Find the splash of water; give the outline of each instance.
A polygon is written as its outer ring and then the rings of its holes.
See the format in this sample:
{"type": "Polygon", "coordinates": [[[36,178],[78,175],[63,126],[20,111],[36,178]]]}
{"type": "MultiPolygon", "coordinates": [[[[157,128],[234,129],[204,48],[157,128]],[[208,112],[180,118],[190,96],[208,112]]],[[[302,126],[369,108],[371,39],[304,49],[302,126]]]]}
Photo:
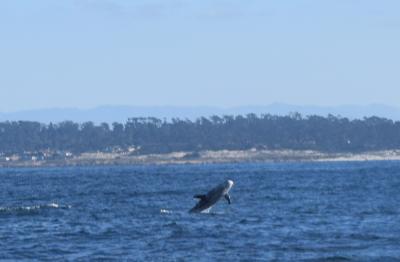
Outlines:
{"type": "Polygon", "coordinates": [[[160,213],[163,214],[171,214],[172,212],[172,211],[165,209],[160,209],[160,213]]]}
{"type": "Polygon", "coordinates": [[[22,206],[0,207],[0,212],[3,213],[23,212],[28,212],[37,211],[45,209],[69,209],[73,207],[70,205],[62,205],[55,203],[48,203],[50,204],[45,204],[26,206],[22,206]]]}

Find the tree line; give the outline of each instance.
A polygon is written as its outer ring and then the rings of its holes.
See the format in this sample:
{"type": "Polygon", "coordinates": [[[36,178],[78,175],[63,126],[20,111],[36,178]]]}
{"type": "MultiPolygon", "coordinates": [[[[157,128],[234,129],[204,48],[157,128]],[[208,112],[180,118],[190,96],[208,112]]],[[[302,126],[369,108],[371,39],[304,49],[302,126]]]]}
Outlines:
{"type": "Polygon", "coordinates": [[[126,123],[98,124],[87,122],[81,124],[70,121],[46,124],[28,121],[0,122],[0,153],[15,153],[50,150],[70,151],[76,153],[109,150],[113,148],[123,148],[134,147],[139,148],[138,153],[164,153],[178,151],[223,150],[244,150],[252,148],[263,149],[278,149],[315,150],[329,152],[358,152],[372,150],[400,149],[400,122],[378,117],[372,117],[350,120],[344,117],[329,115],[325,117],[315,115],[303,116],[296,112],[286,116],[247,114],[249,115],[201,117],[195,120],[181,119],[164,120],[152,117],[142,118],[130,118],[126,123]]]}

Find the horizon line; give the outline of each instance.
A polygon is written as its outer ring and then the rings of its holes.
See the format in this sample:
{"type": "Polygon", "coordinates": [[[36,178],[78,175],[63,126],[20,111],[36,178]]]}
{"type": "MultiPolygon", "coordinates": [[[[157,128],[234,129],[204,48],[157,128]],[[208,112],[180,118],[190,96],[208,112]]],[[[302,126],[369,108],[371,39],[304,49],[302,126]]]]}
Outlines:
{"type": "Polygon", "coordinates": [[[168,108],[187,109],[206,108],[210,109],[227,110],[237,109],[244,108],[253,107],[258,108],[274,106],[306,107],[324,108],[329,109],[329,108],[352,107],[358,107],[362,108],[373,107],[385,107],[400,110],[400,106],[382,103],[354,104],[339,104],[331,105],[309,104],[295,104],[280,102],[274,102],[267,104],[252,104],[254,105],[248,104],[227,106],[213,105],[173,105],[169,104],[159,105],[139,105],[117,104],[105,104],[94,106],[85,107],[77,106],[58,106],[41,107],[25,109],[20,109],[7,111],[0,110],[0,114],[7,114],[20,113],[34,111],[61,110],[89,111],[104,108],[141,108],[145,109],[154,108],[168,108]]]}

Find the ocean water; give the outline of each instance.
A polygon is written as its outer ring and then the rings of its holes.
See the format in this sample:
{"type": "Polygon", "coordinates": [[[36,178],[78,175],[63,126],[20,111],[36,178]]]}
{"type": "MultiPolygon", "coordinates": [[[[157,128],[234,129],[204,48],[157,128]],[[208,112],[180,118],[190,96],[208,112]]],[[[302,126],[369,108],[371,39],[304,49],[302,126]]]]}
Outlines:
{"type": "Polygon", "coordinates": [[[0,259],[50,261],[58,260],[85,261],[101,260],[156,261],[394,261],[400,261],[400,162],[376,162],[245,164],[184,165],[106,167],[42,168],[24,169],[20,168],[0,169],[0,259]],[[232,201],[230,206],[222,199],[209,213],[189,214],[188,210],[195,205],[194,194],[203,193],[227,179],[235,180],[235,184],[230,193],[232,201]]]}

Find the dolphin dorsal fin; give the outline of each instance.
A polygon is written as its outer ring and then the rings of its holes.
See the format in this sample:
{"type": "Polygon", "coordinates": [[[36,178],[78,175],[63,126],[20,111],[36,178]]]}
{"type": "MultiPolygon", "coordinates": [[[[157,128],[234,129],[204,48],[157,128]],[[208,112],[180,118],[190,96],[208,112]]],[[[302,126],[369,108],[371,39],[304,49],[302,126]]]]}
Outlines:
{"type": "Polygon", "coordinates": [[[225,198],[228,202],[228,204],[231,204],[231,200],[229,195],[227,192],[224,196],[225,198]]]}
{"type": "Polygon", "coordinates": [[[195,195],[194,198],[197,198],[201,200],[206,200],[206,195],[202,194],[198,194],[200,195],[195,195]]]}

